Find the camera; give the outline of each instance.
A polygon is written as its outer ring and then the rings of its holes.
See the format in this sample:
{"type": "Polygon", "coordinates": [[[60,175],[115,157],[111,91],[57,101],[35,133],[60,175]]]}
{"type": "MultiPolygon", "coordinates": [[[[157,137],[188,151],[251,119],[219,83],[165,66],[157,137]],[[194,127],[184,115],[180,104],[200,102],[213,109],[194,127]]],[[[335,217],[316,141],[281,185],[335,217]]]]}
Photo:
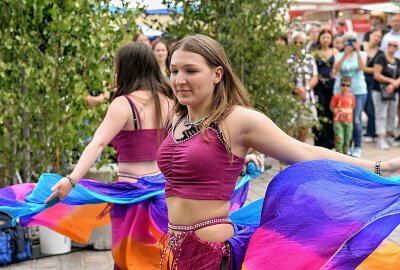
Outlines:
{"type": "Polygon", "coordinates": [[[354,45],[352,44],[358,41],[355,39],[348,39],[347,42],[346,46],[348,46],[352,47],[354,45]]]}

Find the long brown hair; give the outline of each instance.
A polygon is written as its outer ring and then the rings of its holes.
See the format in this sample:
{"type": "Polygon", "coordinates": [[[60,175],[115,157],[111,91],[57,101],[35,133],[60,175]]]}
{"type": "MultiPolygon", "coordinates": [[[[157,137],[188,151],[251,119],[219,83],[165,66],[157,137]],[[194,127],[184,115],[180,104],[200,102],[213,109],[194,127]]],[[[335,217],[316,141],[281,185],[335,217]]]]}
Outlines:
{"type": "MultiPolygon", "coordinates": [[[[223,68],[223,75],[221,80],[215,87],[213,95],[213,101],[211,105],[211,114],[205,121],[202,126],[202,131],[209,127],[212,122],[219,123],[225,119],[233,109],[237,105],[248,107],[251,106],[250,98],[244,86],[234,72],[231,66],[223,48],[217,41],[207,36],[198,34],[196,35],[187,36],[175,44],[171,51],[171,57],[175,51],[179,50],[191,52],[198,54],[204,57],[209,67],[214,68],[220,66],[223,68]]],[[[175,96],[174,98],[175,104],[174,110],[177,115],[181,116],[188,113],[187,107],[179,103],[175,96]]]]}
{"type": "Polygon", "coordinates": [[[173,95],[172,89],[162,74],[157,61],[149,45],[141,43],[132,43],[134,42],[123,45],[118,49],[114,59],[114,63],[116,76],[116,83],[117,89],[112,98],[112,100],[119,96],[126,95],[138,90],[149,90],[155,103],[156,121],[158,127],[162,129],[162,119],[159,93],[171,99],[173,95]]]}

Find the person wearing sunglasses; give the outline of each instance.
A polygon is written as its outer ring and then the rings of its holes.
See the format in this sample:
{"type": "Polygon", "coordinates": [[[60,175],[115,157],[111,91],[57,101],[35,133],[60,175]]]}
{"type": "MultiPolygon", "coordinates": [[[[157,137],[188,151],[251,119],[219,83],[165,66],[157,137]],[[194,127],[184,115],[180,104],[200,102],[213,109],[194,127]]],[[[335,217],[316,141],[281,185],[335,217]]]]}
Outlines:
{"type": "Polygon", "coordinates": [[[354,108],[353,117],[353,126],[354,124],[352,143],[354,148],[350,147],[348,154],[360,158],[361,156],[362,130],[362,112],[365,106],[367,98],[367,86],[364,73],[364,69],[366,64],[367,54],[360,50],[360,46],[357,40],[357,34],[354,32],[347,32],[344,36],[345,44],[346,44],[343,52],[336,53],[334,64],[334,74],[337,75],[334,86],[334,94],[339,93],[341,88],[340,84],[342,76],[347,76],[352,79],[350,92],[355,96],[356,103],[354,108]]]}
{"type": "Polygon", "coordinates": [[[334,115],[333,119],[333,123],[335,142],[335,148],[337,152],[347,154],[350,144],[352,138],[353,128],[353,110],[355,106],[355,97],[350,93],[351,83],[351,78],[347,76],[342,76],[340,83],[340,92],[333,96],[330,103],[330,108],[334,115]]]}
{"type": "Polygon", "coordinates": [[[399,146],[399,143],[394,140],[395,118],[399,99],[398,95],[400,83],[400,60],[395,57],[395,53],[399,50],[399,41],[395,38],[390,38],[388,41],[386,51],[378,57],[374,63],[374,82],[372,94],[372,99],[375,109],[375,125],[377,137],[377,149],[384,150],[394,147],[399,146]]]}
{"type": "Polygon", "coordinates": [[[310,122],[317,119],[317,113],[314,89],[318,82],[318,72],[317,65],[313,56],[305,51],[306,40],[306,34],[302,32],[295,32],[292,37],[292,42],[295,47],[295,52],[290,57],[287,62],[288,63],[289,71],[292,76],[295,89],[293,90],[293,94],[298,97],[301,102],[311,111],[311,114],[303,113],[294,116],[292,120],[297,123],[295,130],[290,131],[289,135],[304,143],[310,133],[310,122]]]}

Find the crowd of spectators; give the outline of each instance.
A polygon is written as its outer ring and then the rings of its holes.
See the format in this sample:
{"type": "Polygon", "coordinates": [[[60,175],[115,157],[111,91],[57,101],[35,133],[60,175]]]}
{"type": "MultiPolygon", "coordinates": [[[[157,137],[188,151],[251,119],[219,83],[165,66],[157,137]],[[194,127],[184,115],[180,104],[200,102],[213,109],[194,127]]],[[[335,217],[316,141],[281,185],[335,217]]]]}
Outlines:
{"type": "MultiPolygon", "coordinates": [[[[346,20],[342,18],[338,19],[334,30],[331,24],[313,23],[295,31],[291,30],[279,36],[275,44],[280,46],[291,45],[294,51],[288,60],[289,71],[293,77],[293,94],[311,110],[312,117],[318,118],[320,124],[312,129],[315,145],[331,149],[357,157],[361,157],[362,151],[362,142],[375,142],[378,149],[383,150],[400,146],[398,134],[400,111],[399,101],[400,83],[400,14],[392,14],[387,25],[387,14],[373,11],[370,15],[371,30],[366,33],[358,33],[348,30],[345,24],[346,20]],[[367,118],[364,131],[364,114],[367,118]]],[[[289,133],[303,142],[308,136],[311,129],[306,129],[303,123],[304,118],[300,115],[295,115],[298,131],[289,133]]]]}
{"type": "MultiPolygon", "coordinates": [[[[297,125],[296,129],[288,133],[300,141],[306,141],[312,131],[315,145],[338,151],[357,157],[361,157],[362,151],[362,142],[375,142],[378,149],[382,150],[400,146],[398,134],[400,114],[399,96],[400,88],[400,14],[392,14],[387,25],[387,14],[380,12],[371,12],[370,17],[371,30],[363,34],[349,31],[343,18],[338,19],[334,30],[330,24],[314,23],[295,30],[291,29],[279,35],[275,43],[276,46],[283,46],[292,45],[293,53],[287,61],[294,86],[293,93],[311,112],[293,116],[293,120],[297,125]],[[319,124],[310,129],[307,125],[311,120],[318,120],[319,124]],[[364,133],[363,111],[367,119],[364,133]]],[[[152,41],[141,32],[134,36],[133,41],[144,43],[151,46],[159,64],[162,74],[169,79],[168,58],[170,44],[159,38],[152,41]]],[[[110,98],[109,86],[105,84],[103,93],[97,96],[87,96],[87,102],[89,106],[94,106],[110,98]]]]}

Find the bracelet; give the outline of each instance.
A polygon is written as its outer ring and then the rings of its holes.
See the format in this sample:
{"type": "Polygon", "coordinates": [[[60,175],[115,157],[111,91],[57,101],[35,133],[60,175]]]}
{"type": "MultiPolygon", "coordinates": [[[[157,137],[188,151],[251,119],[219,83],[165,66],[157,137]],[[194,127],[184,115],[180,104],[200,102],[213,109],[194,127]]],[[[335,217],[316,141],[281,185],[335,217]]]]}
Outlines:
{"type": "Polygon", "coordinates": [[[377,175],[381,175],[381,160],[377,160],[375,166],[375,172],[377,175]]]}
{"type": "Polygon", "coordinates": [[[67,180],[68,179],[72,186],[72,188],[74,188],[76,184],[75,184],[73,180],[70,176],[71,175],[66,175],[67,180]]]}

